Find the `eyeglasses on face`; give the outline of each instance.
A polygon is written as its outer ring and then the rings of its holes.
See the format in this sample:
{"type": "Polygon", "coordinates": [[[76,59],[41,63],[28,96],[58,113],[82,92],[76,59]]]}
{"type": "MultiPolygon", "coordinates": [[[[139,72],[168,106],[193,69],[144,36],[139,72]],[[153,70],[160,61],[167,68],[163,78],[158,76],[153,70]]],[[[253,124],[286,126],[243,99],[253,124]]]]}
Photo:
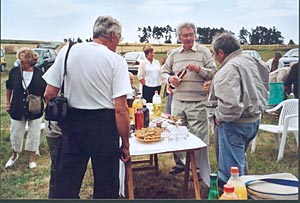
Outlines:
{"type": "Polygon", "coordinates": [[[193,37],[196,35],[193,33],[188,33],[186,34],[181,34],[180,36],[184,38],[193,37]]]}

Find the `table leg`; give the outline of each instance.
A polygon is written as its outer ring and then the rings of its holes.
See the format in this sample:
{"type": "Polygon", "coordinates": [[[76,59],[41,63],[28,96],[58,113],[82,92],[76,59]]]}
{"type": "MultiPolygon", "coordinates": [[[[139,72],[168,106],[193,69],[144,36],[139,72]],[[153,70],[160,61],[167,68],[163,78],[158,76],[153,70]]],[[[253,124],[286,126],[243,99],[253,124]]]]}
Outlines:
{"type": "Polygon", "coordinates": [[[187,196],[188,186],[189,178],[190,162],[190,157],[187,152],[186,157],[185,170],[184,179],[183,194],[183,198],[186,198],[187,196]]]}
{"type": "Polygon", "coordinates": [[[190,157],[191,166],[193,181],[194,188],[195,194],[195,199],[201,199],[200,192],[200,190],[198,178],[196,167],[195,155],[195,151],[188,151],[187,153],[187,157],[190,157]]]}
{"type": "Polygon", "coordinates": [[[154,154],[154,160],[155,168],[156,176],[160,175],[159,174],[158,163],[158,154],[154,154]]]}
{"type": "Polygon", "coordinates": [[[149,157],[149,165],[153,165],[153,154],[150,154],[149,157]]]}
{"type": "Polygon", "coordinates": [[[134,199],[134,194],[133,183],[132,170],[132,166],[131,159],[126,163],[125,164],[126,169],[125,184],[126,182],[125,187],[125,193],[127,198],[130,199],[134,199]]]}

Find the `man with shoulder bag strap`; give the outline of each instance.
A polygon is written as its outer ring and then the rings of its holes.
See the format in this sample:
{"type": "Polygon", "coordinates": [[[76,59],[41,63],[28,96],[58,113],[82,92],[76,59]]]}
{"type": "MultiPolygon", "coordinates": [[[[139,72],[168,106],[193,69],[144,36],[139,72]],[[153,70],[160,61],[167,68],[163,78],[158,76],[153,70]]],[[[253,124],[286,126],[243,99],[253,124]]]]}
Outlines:
{"type": "MultiPolygon", "coordinates": [[[[56,174],[54,192],[54,198],[68,198],[75,199],[80,198],[80,189],[89,159],[91,159],[94,177],[94,184],[93,199],[118,198],[119,190],[119,159],[126,163],[130,158],[129,149],[129,117],[127,105],[126,95],[132,92],[128,75],[127,63],[121,56],[115,53],[116,48],[121,39],[121,33],[122,29],[119,21],[109,16],[99,16],[96,20],[93,29],[93,42],[75,44],[69,52],[69,57],[67,61],[68,70],[65,80],[65,96],[68,100],[69,107],[67,117],[62,127],[63,133],[63,139],[56,163],[56,174]],[[121,139],[122,144],[119,143],[121,139]]],[[[43,76],[48,83],[45,94],[46,102],[56,96],[62,84],[63,76],[63,64],[66,51],[66,47],[64,47],[57,57],[55,62],[43,76]]]]}

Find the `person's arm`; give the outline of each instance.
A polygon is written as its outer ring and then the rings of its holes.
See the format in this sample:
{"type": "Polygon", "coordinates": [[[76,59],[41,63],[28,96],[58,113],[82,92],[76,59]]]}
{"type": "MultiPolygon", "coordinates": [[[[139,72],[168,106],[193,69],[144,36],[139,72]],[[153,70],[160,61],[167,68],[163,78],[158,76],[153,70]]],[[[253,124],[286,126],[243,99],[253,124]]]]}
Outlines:
{"type": "Polygon", "coordinates": [[[11,90],[10,89],[6,89],[6,112],[9,112],[10,108],[11,94],[11,90]]]}
{"type": "Polygon", "coordinates": [[[233,69],[229,69],[221,75],[223,76],[221,77],[215,78],[214,81],[214,85],[215,95],[217,99],[218,97],[217,106],[215,110],[215,122],[218,126],[219,125],[221,121],[230,122],[240,118],[241,115],[244,107],[244,105],[240,98],[242,94],[241,90],[240,77],[238,73],[238,72],[233,69]]]}
{"type": "Polygon", "coordinates": [[[123,162],[127,162],[130,158],[129,145],[129,135],[130,125],[130,121],[127,103],[126,96],[127,95],[123,95],[114,99],[115,111],[116,123],[119,135],[120,135],[122,141],[121,150],[121,157],[120,157],[123,162]]]}
{"type": "Polygon", "coordinates": [[[45,94],[44,92],[44,97],[46,101],[46,103],[53,98],[57,96],[60,89],[52,85],[48,84],[46,87],[45,94]]]}

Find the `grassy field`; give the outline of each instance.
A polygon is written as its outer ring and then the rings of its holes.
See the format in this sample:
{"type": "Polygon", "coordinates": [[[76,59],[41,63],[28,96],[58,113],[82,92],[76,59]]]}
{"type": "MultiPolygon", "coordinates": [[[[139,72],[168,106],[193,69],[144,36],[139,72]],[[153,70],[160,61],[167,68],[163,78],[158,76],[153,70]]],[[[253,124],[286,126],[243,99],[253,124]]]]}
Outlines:
{"type": "MultiPolygon", "coordinates": [[[[28,164],[29,154],[23,151],[15,165],[9,169],[5,169],[4,165],[11,155],[11,147],[9,135],[10,119],[9,115],[5,111],[5,82],[8,76],[8,72],[15,59],[15,54],[7,54],[6,59],[9,67],[6,71],[1,73],[1,126],[0,149],[0,170],[1,174],[0,199],[47,199],[48,191],[48,186],[50,170],[50,156],[45,137],[40,147],[41,156],[37,157],[37,168],[32,170],[28,168],[28,164]]],[[[287,142],[284,154],[284,158],[281,162],[276,162],[278,149],[274,142],[273,135],[269,133],[259,132],[259,135],[256,152],[254,153],[247,152],[250,174],[267,174],[285,172],[291,173],[298,177],[298,150],[294,136],[288,136],[287,142]]],[[[174,164],[172,154],[163,154],[159,156],[159,176],[155,175],[154,171],[134,172],[133,176],[134,180],[134,192],[137,199],[181,199],[183,183],[183,175],[171,176],[168,173],[174,164]]],[[[92,195],[93,185],[91,166],[89,165],[81,190],[81,199],[90,199],[92,195]]],[[[209,154],[212,172],[217,172],[217,166],[214,151],[213,137],[210,133],[210,139],[209,154]]],[[[278,117],[274,115],[269,115],[265,114],[263,118],[262,122],[276,124],[278,117]]],[[[264,61],[272,57],[274,50],[259,50],[264,61]]],[[[200,182],[201,194],[201,198],[207,198],[208,188],[204,186],[203,182],[200,182]]],[[[188,198],[193,200],[194,196],[192,188],[192,183],[190,181],[188,198]]],[[[158,60],[165,56],[164,52],[156,55],[158,60]]],[[[163,105],[165,105],[165,99],[163,99],[163,105]]],[[[45,132],[43,132],[43,137],[45,136],[45,132]]],[[[135,159],[138,157],[132,157],[135,159]]]]}

